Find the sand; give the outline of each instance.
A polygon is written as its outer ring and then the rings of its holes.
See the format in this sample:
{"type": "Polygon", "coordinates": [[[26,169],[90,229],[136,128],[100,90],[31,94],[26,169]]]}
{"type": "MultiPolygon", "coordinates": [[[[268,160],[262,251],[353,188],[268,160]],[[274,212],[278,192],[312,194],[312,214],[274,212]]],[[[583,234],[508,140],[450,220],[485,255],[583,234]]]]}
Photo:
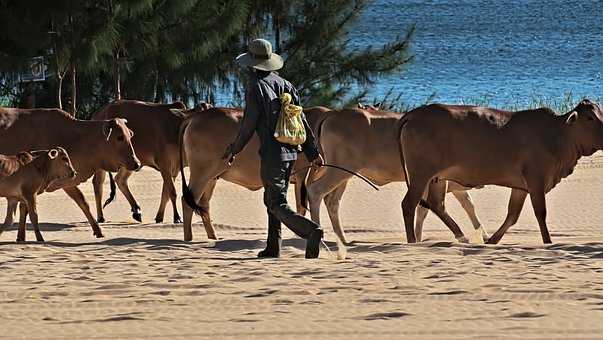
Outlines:
{"type": "MultiPolygon", "coordinates": [[[[530,339],[603,339],[603,249],[601,201],[603,190],[603,157],[599,155],[582,160],[575,172],[548,195],[549,226],[554,244],[544,247],[528,201],[518,223],[497,246],[459,244],[433,215],[428,216],[424,233],[426,241],[416,245],[405,245],[399,203],[406,188],[400,183],[387,185],[378,193],[359,181],[352,182],[342,200],[341,215],[349,238],[357,242],[348,248],[348,259],[339,262],[325,250],[319,260],[304,260],[304,243],[286,230],[282,259],[258,261],[254,256],[264,245],[266,219],[260,192],[251,192],[229,183],[219,182],[211,205],[220,241],[207,241],[203,228],[196,223],[193,243],[183,242],[181,225],[153,223],[161,188],[160,174],[147,168],[131,177],[131,188],[142,208],[145,224],[134,223],[123,195],[105,210],[104,239],[95,239],[80,210],[61,192],[42,195],[39,199],[39,213],[46,244],[15,244],[15,227],[0,235],[0,339],[151,339],[155,338],[188,339],[356,339],[507,338],[530,339]]],[[[509,189],[489,187],[472,192],[480,220],[491,234],[504,219],[509,189]]],[[[467,233],[471,224],[452,196],[447,201],[448,208],[467,233]]],[[[329,246],[335,247],[334,235],[323,207],[323,221],[329,246]]],[[[80,185],[93,206],[91,182],[80,185]]],[[[28,240],[35,240],[33,232],[28,231],[28,240]]],[[[169,208],[165,220],[173,219],[169,208]]]]}

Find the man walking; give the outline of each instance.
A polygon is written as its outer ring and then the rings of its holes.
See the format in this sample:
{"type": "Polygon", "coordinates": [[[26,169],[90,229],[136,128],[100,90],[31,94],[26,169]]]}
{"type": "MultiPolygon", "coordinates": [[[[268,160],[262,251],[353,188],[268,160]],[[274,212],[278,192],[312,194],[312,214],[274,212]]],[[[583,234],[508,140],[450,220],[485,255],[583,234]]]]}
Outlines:
{"type": "MultiPolygon", "coordinates": [[[[264,187],[264,202],[268,211],[268,233],[266,249],[258,253],[258,257],[279,257],[281,246],[281,222],[300,237],[307,240],[305,258],[318,258],[323,231],[318,224],[296,213],[288,206],[286,198],[290,177],[298,152],[298,146],[280,143],[274,136],[276,126],[281,110],[280,94],[288,93],[292,96],[294,104],[299,105],[299,96],[296,89],[287,81],[274,72],[283,67],[283,59],[272,51],[271,43],[263,39],[255,39],[248,45],[248,53],[241,54],[236,59],[238,64],[249,69],[249,80],[246,88],[244,117],[239,133],[234,142],[227,148],[224,157],[231,164],[235,157],[245,146],[255,131],[260,139],[261,177],[264,187]]],[[[306,140],[301,147],[308,160],[317,166],[323,165],[323,160],[318,151],[313,134],[302,112],[302,117],[306,132],[306,140]]]]}

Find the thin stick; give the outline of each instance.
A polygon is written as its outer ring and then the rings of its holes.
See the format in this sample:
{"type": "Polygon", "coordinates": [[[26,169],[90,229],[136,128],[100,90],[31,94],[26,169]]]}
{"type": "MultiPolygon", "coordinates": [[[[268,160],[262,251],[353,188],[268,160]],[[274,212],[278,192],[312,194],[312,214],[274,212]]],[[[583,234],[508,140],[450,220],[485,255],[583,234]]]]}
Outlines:
{"type": "MultiPolygon", "coordinates": [[[[334,168],[348,173],[359,178],[368,184],[374,189],[379,192],[379,190],[378,186],[374,184],[374,183],[364,176],[362,175],[347,169],[340,166],[329,164],[322,164],[321,166],[334,168]]],[[[296,170],[290,175],[292,175],[309,168],[310,168],[314,167],[311,165],[309,165],[296,170]]]]}

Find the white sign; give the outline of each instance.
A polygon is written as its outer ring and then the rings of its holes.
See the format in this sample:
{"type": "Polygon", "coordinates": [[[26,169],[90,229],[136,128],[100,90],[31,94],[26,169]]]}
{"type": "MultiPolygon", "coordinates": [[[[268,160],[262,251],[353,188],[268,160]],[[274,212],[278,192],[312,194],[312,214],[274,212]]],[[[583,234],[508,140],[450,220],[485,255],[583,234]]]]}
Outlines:
{"type": "Polygon", "coordinates": [[[44,81],[46,78],[48,70],[48,67],[45,62],[43,57],[35,57],[29,60],[26,69],[20,72],[19,73],[19,79],[21,82],[38,81],[44,81]]]}

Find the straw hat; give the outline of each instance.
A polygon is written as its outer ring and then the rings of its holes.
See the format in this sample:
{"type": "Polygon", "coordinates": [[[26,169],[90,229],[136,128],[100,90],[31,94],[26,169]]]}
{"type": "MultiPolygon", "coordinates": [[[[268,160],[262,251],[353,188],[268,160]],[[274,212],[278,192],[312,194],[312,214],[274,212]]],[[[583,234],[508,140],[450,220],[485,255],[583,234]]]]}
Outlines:
{"type": "Polygon", "coordinates": [[[281,56],[272,52],[272,46],[270,42],[264,39],[255,39],[250,42],[248,48],[248,52],[240,55],[236,59],[237,63],[242,66],[248,66],[265,71],[272,71],[277,70],[283,67],[283,60],[281,56]]]}

